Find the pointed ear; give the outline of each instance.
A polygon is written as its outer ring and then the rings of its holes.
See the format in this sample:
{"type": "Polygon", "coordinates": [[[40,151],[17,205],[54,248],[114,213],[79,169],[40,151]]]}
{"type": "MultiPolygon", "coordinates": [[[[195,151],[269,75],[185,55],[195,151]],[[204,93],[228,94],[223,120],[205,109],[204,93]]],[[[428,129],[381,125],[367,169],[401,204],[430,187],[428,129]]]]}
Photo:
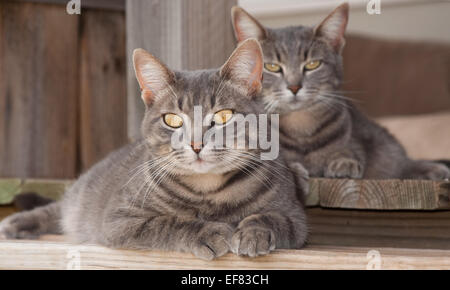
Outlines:
{"type": "Polygon", "coordinates": [[[256,39],[248,39],[238,45],[230,57],[220,70],[220,74],[224,79],[228,79],[242,91],[246,95],[252,96],[260,92],[262,86],[263,58],[262,50],[259,43],[256,39]]]}
{"type": "Polygon", "coordinates": [[[243,9],[237,6],[233,6],[231,11],[232,21],[233,26],[236,38],[240,42],[250,38],[254,38],[258,40],[262,40],[266,38],[267,33],[264,27],[254,18],[243,9]]]}
{"type": "Polygon", "coordinates": [[[157,96],[162,92],[168,89],[169,85],[174,80],[174,74],[160,61],[155,57],[143,49],[136,49],[133,53],[133,60],[136,77],[141,89],[141,96],[143,100],[147,105],[151,105],[157,96]]]}
{"type": "Polygon", "coordinates": [[[349,3],[344,3],[339,6],[324,19],[315,29],[315,37],[323,37],[333,48],[337,53],[341,53],[342,50],[345,44],[344,34],[346,29],[347,24],[349,15],[349,3]]]}

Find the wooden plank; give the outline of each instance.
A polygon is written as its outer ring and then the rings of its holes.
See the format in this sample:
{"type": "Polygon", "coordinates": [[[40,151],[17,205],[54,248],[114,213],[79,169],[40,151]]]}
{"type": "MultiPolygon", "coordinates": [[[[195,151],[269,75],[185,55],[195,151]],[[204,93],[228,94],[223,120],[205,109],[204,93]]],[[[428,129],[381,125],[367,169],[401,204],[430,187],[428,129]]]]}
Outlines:
{"type": "Polygon", "coordinates": [[[310,195],[319,195],[319,205],[323,207],[336,208],[363,209],[388,210],[400,210],[404,209],[413,210],[425,210],[446,209],[450,208],[449,198],[450,196],[450,182],[446,181],[439,182],[428,180],[362,180],[340,179],[311,179],[311,188],[310,195]]]}
{"type": "Polygon", "coordinates": [[[432,250],[402,249],[378,248],[325,247],[309,246],[301,250],[278,250],[268,255],[255,258],[240,257],[233,254],[228,254],[214,261],[203,261],[190,254],[173,252],[116,250],[94,245],[76,245],[63,242],[35,241],[0,241],[0,269],[72,269],[78,267],[82,269],[227,269],[231,270],[266,269],[366,269],[376,267],[382,269],[450,269],[450,251],[432,250]]]}
{"type": "Polygon", "coordinates": [[[311,233],[308,240],[312,244],[329,246],[374,247],[412,248],[429,249],[443,249],[450,250],[450,211],[380,211],[352,210],[313,208],[307,208],[307,215],[311,233]]]}
{"type": "Polygon", "coordinates": [[[125,21],[124,14],[119,12],[96,10],[87,10],[82,13],[81,19],[82,23],[81,40],[81,82],[80,105],[80,150],[81,172],[85,170],[102,159],[110,152],[124,145],[127,141],[127,105],[126,90],[125,21]]]}
{"type": "Polygon", "coordinates": [[[140,97],[140,92],[135,77],[131,60],[132,52],[135,48],[144,48],[162,60],[171,68],[177,70],[188,70],[218,67],[224,63],[231,53],[235,45],[232,29],[230,11],[232,6],[236,4],[237,0],[217,0],[213,1],[207,0],[168,0],[164,1],[154,0],[130,0],[126,1],[127,27],[128,90],[128,134],[131,139],[137,139],[140,134],[139,130],[144,111],[144,106],[140,97]]]}
{"type": "MultiPolygon", "coordinates": [[[[80,1],[82,9],[83,8],[88,8],[107,9],[123,11],[125,8],[125,0],[82,0],[80,1]]],[[[43,3],[50,4],[58,4],[66,6],[68,4],[69,0],[7,0],[5,1],[27,2],[43,3]]]]}
{"type": "MultiPolygon", "coordinates": [[[[306,201],[306,206],[312,207],[319,206],[326,208],[330,208],[384,210],[440,210],[449,208],[450,182],[442,182],[426,180],[360,180],[338,179],[318,179],[312,178],[310,181],[310,192],[307,196],[306,201]]],[[[0,202],[5,201],[12,200],[13,196],[23,192],[35,192],[51,198],[58,198],[63,192],[65,187],[74,180],[34,180],[0,179],[0,202]],[[18,182],[24,184],[19,187],[17,186],[18,182]]]]}
{"type": "Polygon", "coordinates": [[[6,2],[1,1],[0,6],[0,34],[2,38],[0,46],[0,176],[11,177],[72,178],[76,176],[77,106],[78,84],[78,18],[61,12],[60,5],[6,2]]]}

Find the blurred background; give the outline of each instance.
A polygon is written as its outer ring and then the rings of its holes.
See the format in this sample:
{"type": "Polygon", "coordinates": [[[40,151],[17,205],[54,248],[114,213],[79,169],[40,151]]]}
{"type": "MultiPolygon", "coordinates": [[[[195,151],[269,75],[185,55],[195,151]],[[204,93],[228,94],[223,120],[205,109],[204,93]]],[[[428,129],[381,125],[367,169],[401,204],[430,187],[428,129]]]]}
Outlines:
{"type": "MultiPolygon", "coordinates": [[[[217,67],[223,63],[235,46],[230,20],[230,8],[238,3],[265,25],[272,27],[317,24],[342,1],[316,0],[81,0],[81,14],[68,14],[66,10],[67,0],[0,0],[0,177],[75,178],[109,152],[138,137],[139,123],[144,110],[129,59],[133,49],[141,46],[159,57],[174,69],[193,69],[217,67]]],[[[367,14],[367,0],[349,1],[351,6],[350,19],[344,53],[345,81],[342,89],[348,97],[354,98],[361,109],[389,128],[406,146],[409,153],[416,158],[450,158],[450,1],[381,0],[381,14],[367,14]]]]}

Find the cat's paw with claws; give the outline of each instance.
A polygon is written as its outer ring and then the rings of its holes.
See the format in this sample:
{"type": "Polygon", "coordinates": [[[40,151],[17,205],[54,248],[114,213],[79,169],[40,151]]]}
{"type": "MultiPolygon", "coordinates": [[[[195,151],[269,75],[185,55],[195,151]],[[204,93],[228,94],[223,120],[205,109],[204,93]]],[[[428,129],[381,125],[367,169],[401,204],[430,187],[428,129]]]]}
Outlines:
{"type": "Polygon", "coordinates": [[[275,249],[275,236],[273,231],[269,229],[261,227],[255,226],[248,226],[237,230],[233,235],[231,242],[231,248],[232,252],[238,255],[246,255],[250,257],[254,257],[267,254],[271,251],[275,249]]]}
{"type": "Polygon", "coordinates": [[[192,252],[195,256],[205,260],[211,260],[218,257],[222,256],[230,251],[230,241],[234,230],[230,225],[223,223],[208,223],[200,232],[198,236],[197,236],[193,245],[192,252]]]}
{"type": "Polygon", "coordinates": [[[363,174],[363,168],[360,162],[354,159],[342,157],[331,161],[325,170],[325,177],[332,178],[349,178],[358,179],[362,178],[363,174]]]}

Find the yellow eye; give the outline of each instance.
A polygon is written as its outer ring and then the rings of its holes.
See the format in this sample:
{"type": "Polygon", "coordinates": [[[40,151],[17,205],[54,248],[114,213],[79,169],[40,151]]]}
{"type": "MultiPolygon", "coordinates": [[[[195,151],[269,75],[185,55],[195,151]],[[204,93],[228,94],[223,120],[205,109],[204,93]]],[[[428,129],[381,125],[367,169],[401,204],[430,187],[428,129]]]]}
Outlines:
{"type": "Polygon", "coordinates": [[[321,62],[322,61],[316,60],[314,60],[309,62],[304,66],[306,70],[312,70],[316,69],[320,66],[321,62]]]}
{"type": "Polygon", "coordinates": [[[231,119],[233,115],[233,111],[228,109],[224,109],[226,110],[222,110],[214,114],[214,122],[217,124],[221,125],[226,123],[231,119]]]}
{"type": "Polygon", "coordinates": [[[281,66],[277,64],[271,63],[265,63],[264,65],[265,69],[266,69],[271,72],[278,73],[276,72],[281,72],[281,66]]]}
{"type": "Polygon", "coordinates": [[[178,128],[182,126],[183,125],[183,121],[181,117],[175,114],[169,113],[162,116],[165,123],[166,124],[171,127],[174,128],[178,128]]]}

